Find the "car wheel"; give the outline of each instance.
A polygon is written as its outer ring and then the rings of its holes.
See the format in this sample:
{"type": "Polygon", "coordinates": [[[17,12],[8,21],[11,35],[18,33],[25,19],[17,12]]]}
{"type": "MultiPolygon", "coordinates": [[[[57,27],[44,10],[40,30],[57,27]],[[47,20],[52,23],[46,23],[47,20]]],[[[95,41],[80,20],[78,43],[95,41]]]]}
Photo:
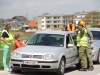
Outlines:
{"type": "Polygon", "coordinates": [[[99,50],[97,59],[96,64],[100,64],[100,50],[99,50]]]}
{"type": "Polygon", "coordinates": [[[57,71],[57,74],[60,75],[64,75],[65,69],[65,61],[63,57],[60,62],[59,67],[57,71]]]}
{"type": "Polygon", "coordinates": [[[19,70],[12,69],[12,72],[17,73],[21,73],[23,71],[19,70]]]}

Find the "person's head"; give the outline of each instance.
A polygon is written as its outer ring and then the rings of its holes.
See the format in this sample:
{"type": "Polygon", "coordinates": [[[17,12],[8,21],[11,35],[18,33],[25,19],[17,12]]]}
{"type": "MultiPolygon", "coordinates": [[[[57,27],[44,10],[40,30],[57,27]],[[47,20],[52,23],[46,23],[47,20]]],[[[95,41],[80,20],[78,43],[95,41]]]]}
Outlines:
{"type": "Polygon", "coordinates": [[[78,25],[83,27],[87,27],[86,26],[85,22],[81,20],[81,21],[78,22],[78,25]]]}
{"type": "Polygon", "coordinates": [[[20,35],[19,34],[15,34],[14,38],[17,39],[19,39],[20,35]]]}
{"type": "Polygon", "coordinates": [[[6,24],[5,29],[6,30],[10,30],[11,29],[11,25],[10,24],[6,24]]]}
{"type": "Polygon", "coordinates": [[[72,25],[73,23],[73,21],[69,21],[69,25],[72,25]]]}

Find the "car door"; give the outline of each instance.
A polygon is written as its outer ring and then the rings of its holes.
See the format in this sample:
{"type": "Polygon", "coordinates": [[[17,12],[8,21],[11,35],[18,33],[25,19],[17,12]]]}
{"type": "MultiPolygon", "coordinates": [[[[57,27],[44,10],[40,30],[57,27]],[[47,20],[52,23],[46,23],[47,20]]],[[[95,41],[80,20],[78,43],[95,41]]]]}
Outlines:
{"type": "Polygon", "coordinates": [[[71,56],[71,53],[69,48],[68,47],[68,42],[67,44],[68,40],[67,38],[68,38],[66,33],[64,43],[66,48],[64,54],[66,57],[66,67],[72,66],[71,65],[71,58],[70,60],[71,56]]]}
{"type": "Polygon", "coordinates": [[[73,64],[74,64],[77,62],[75,61],[78,57],[78,51],[76,45],[75,45],[72,37],[70,33],[69,36],[68,48],[71,54],[70,60],[72,63],[73,64]]]}

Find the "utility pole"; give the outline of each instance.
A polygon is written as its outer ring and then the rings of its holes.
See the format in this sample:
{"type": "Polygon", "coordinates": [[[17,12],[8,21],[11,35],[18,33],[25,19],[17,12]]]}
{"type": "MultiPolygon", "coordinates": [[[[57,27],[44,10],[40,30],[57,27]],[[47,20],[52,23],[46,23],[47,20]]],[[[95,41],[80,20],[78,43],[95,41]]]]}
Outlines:
{"type": "Polygon", "coordinates": [[[27,21],[28,19],[28,12],[26,15],[27,21]]]}

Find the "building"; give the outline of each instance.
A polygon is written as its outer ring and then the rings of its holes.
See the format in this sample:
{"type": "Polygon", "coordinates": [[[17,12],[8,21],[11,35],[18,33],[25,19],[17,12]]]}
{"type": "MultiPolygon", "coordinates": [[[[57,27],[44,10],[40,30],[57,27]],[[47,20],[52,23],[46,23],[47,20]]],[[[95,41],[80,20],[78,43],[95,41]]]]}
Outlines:
{"type": "Polygon", "coordinates": [[[69,20],[73,20],[73,16],[71,15],[66,15],[60,14],[62,15],[55,14],[51,14],[47,13],[45,14],[44,14],[40,16],[39,15],[37,19],[38,23],[38,28],[39,30],[50,29],[61,29],[70,22],[69,21],[69,20]]]}
{"type": "Polygon", "coordinates": [[[11,19],[15,19],[19,21],[27,21],[27,18],[23,16],[15,16],[11,19]]]}
{"type": "Polygon", "coordinates": [[[37,31],[38,27],[37,25],[37,21],[35,20],[29,20],[31,21],[27,24],[29,25],[25,25],[21,28],[23,29],[27,32],[32,32],[37,31]]]}
{"type": "Polygon", "coordinates": [[[74,22],[82,20],[86,15],[88,12],[83,12],[85,11],[81,12],[77,12],[73,14],[74,16],[74,22]]]}
{"type": "Polygon", "coordinates": [[[37,20],[38,22],[38,28],[39,30],[50,29],[58,29],[63,27],[64,25],[64,16],[62,15],[55,14],[51,14],[45,13],[47,14],[44,14],[40,16],[39,15],[37,20]]]}
{"type": "Polygon", "coordinates": [[[74,24],[74,15],[64,15],[65,19],[65,25],[68,25],[70,21],[73,21],[74,24]]]}

